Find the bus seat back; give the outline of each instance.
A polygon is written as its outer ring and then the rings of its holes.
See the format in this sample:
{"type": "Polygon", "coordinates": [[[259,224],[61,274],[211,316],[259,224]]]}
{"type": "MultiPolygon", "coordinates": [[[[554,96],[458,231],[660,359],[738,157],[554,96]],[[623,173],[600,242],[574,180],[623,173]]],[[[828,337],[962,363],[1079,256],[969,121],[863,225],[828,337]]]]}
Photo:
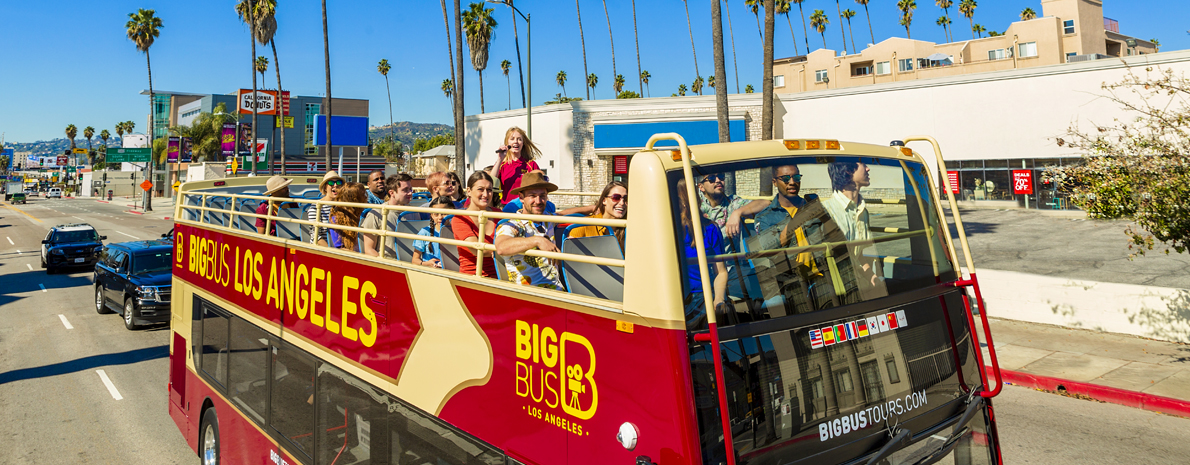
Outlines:
{"type": "MultiPolygon", "coordinates": [[[[565,284],[570,292],[578,294],[617,301],[623,301],[624,269],[619,267],[589,264],[568,260],[563,262],[565,284]]],[[[563,244],[563,253],[615,259],[623,259],[623,254],[615,236],[606,235],[600,236],[569,238],[563,244]]]]}
{"type": "MultiPolygon", "coordinates": [[[[256,220],[257,218],[249,216],[241,216],[237,215],[234,222],[236,229],[253,232],[256,232],[256,220]]],[[[254,214],[259,206],[261,201],[250,199],[246,199],[241,201],[241,202],[237,209],[238,213],[247,213],[254,214]]]]}
{"type": "MultiPolygon", "coordinates": [[[[279,238],[291,240],[305,240],[302,229],[299,225],[282,220],[277,222],[277,233],[279,238]]],[[[278,210],[277,216],[287,219],[305,219],[301,216],[304,210],[301,208],[291,207],[289,208],[282,208],[278,210]]]]}
{"type": "Polygon", "coordinates": [[[230,213],[227,211],[229,207],[229,198],[223,197],[212,197],[208,199],[207,207],[213,209],[224,210],[226,211],[208,211],[204,212],[204,223],[217,226],[230,227],[230,213]]]}
{"type": "MultiPolygon", "coordinates": [[[[397,254],[396,259],[404,261],[411,261],[415,250],[413,245],[414,241],[413,239],[398,238],[394,240],[397,254]]],[[[402,220],[397,223],[395,231],[397,232],[416,235],[423,228],[430,225],[430,220],[402,220]]],[[[445,246],[440,244],[440,249],[445,246]]]]}
{"type": "MultiPolygon", "coordinates": [[[[441,260],[444,269],[452,271],[460,271],[460,266],[458,250],[457,246],[449,244],[440,244],[441,260]]],[[[444,238],[455,239],[449,218],[444,218],[440,231],[440,236],[444,238]]]]}

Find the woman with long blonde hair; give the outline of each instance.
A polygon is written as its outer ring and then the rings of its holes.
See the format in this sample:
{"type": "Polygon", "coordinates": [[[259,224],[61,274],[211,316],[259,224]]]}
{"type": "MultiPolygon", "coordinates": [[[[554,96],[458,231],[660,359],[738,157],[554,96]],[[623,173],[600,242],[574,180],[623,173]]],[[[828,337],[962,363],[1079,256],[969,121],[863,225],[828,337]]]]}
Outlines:
{"type": "MultiPolygon", "coordinates": [[[[336,205],[331,208],[330,221],[334,225],[354,227],[358,227],[365,206],[344,206],[336,205]]],[[[331,247],[358,252],[359,237],[357,231],[343,230],[332,227],[329,232],[328,236],[331,247]]],[[[366,186],[361,183],[348,183],[340,190],[336,202],[349,202],[359,204],[366,204],[367,200],[366,193],[366,186]]]]}
{"type": "Polygon", "coordinates": [[[540,155],[540,151],[520,127],[511,127],[506,132],[503,145],[497,151],[499,158],[488,173],[499,182],[498,186],[503,194],[501,205],[519,196],[510,193],[519,186],[524,173],[541,169],[535,161],[540,155]]]}

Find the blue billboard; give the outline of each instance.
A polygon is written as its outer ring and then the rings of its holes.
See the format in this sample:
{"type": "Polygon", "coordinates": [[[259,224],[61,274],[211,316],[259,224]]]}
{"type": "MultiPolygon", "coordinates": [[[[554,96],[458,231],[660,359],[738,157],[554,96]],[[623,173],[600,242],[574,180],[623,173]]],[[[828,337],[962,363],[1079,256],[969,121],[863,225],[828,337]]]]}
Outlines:
{"type": "Polygon", "coordinates": [[[0,156],[7,156],[7,162],[6,171],[12,171],[14,164],[14,149],[9,148],[2,151],[0,151],[0,156]]]}
{"type": "MultiPolygon", "coordinates": [[[[368,118],[355,116],[332,116],[331,123],[331,140],[333,146],[368,146],[368,118]]],[[[314,126],[315,145],[326,145],[326,115],[316,115],[314,126]]]]}

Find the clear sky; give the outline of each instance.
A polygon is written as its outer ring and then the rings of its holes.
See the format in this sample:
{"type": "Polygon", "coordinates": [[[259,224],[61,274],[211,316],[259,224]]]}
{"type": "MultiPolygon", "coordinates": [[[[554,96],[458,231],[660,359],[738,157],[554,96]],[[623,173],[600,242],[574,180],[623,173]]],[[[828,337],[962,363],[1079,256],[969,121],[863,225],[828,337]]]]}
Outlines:
{"type": "MultiPolygon", "coordinates": [[[[251,84],[249,31],[234,13],[234,0],[118,0],[60,1],[49,5],[31,1],[3,0],[0,9],[0,130],[9,141],[26,142],[61,137],[66,124],[112,130],[117,121],[134,120],[139,133],[144,130],[149,101],[138,92],[148,87],[145,58],[124,35],[127,15],[139,8],[152,8],[163,21],[162,33],[150,50],[155,90],[203,93],[229,93],[251,84]]],[[[393,66],[389,76],[395,121],[450,123],[452,112],[439,84],[449,76],[446,38],[439,0],[329,0],[328,9],[333,96],[371,100],[371,125],[388,124],[388,108],[383,77],[375,70],[377,61],[386,57],[393,66]]],[[[533,17],[533,102],[539,104],[562,91],[553,79],[560,69],[568,72],[567,95],[584,97],[582,52],[574,1],[520,0],[516,6],[533,17]]],[[[641,64],[652,76],[650,84],[652,96],[669,96],[681,82],[689,85],[696,73],[682,0],[636,0],[641,64]]],[[[279,1],[276,40],[284,87],[299,95],[322,95],[325,89],[320,4],[315,0],[279,1]]],[[[1118,20],[1122,33],[1144,39],[1159,38],[1163,51],[1190,49],[1190,4],[1184,0],[1123,1],[1105,0],[1105,16],[1118,20]]],[[[511,11],[505,5],[489,4],[498,23],[484,80],[486,110],[503,110],[509,106],[508,86],[498,64],[506,58],[514,63],[511,78],[514,107],[519,99],[511,11]]],[[[601,0],[580,0],[589,71],[599,76],[596,98],[611,98],[613,77],[608,25],[601,0]]],[[[752,83],[759,92],[762,69],[758,22],[741,0],[729,0],[741,88],[752,83]]],[[[627,78],[626,89],[637,89],[632,6],[628,0],[607,0],[616,52],[616,70],[627,78]]],[[[981,0],[973,20],[990,30],[1003,32],[1026,6],[1042,14],[1040,0],[981,0]]],[[[700,74],[713,75],[709,0],[691,0],[688,4],[700,74]]],[[[894,0],[872,0],[869,6],[876,41],[904,34],[894,0]]],[[[933,22],[943,13],[932,0],[919,0],[911,29],[914,39],[942,42],[943,30],[933,22]]],[[[840,39],[835,0],[805,0],[806,18],[816,9],[824,9],[832,21],[826,32],[826,45],[838,49],[840,39]]],[[[851,22],[860,48],[870,41],[864,8],[850,0],[840,0],[841,7],[859,12],[851,22]]],[[[796,55],[785,17],[778,16],[776,24],[776,58],[796,55]]],[[[465,83],[467,114],[479,113],[479,87],[475,72],[469,70],[465,83]]],[[[956,40],[971,36],[966,19],[951,7],[956,40]]],[[[800,53],[805,53],[801,19],[795,7],[790,16],[800,53]]],[[[729,91],[735,92],[730,38],[725,37],[729,91]]],[[[517,18],[523,59],[527,50],[524,22],[517,18]]],[[[822,48],[822,38],[811,30],[810,48],[822,48]]],[[[262,85],[276,87],[275,72],[270,68],[262,85]]],[[[272,58],[271,51],[258,47],[257,54],[272,58]]]]}

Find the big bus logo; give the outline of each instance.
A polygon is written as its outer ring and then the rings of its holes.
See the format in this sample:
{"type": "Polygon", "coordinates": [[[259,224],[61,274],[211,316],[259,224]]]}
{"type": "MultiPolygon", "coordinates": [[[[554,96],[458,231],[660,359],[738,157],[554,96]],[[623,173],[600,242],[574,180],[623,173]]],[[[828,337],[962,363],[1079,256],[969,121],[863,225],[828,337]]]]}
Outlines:
{"type": "MultiPolygon", "coordinates": [[[[554,329],[518,320],[515,325],[516,333],[516,371],[516,392],[518,396],[529,398],[536,404],[543,404],[552,409],[560,408],[567,414],[582,421],[594,417],[598,403],[598,392],[595,380],[596,360],[594,349],[588,339],[580,335],[568,332],[557,333],[554,329]]],[[[548,412],[545,416],[533,415],[555,424],[554,418],[548,412]]],[[[581,427],[574,425],[579,429],[575,433],[581,435],[581,427]]]]}

